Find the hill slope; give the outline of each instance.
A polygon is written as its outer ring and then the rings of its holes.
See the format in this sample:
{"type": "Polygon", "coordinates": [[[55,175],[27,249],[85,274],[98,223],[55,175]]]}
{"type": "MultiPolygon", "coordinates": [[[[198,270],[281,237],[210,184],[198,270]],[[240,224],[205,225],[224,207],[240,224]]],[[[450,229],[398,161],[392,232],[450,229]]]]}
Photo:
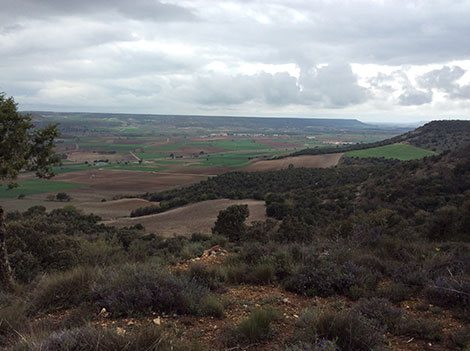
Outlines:
{"type": "Polygon", "coordinates": [[[321,154],[334,153],[368,149],[383,146],[401,143],[409,144],[417,147],[436,152],[451,151],[457,149],[466,144],[470,143],[470,121],[456,120],[450,120],[448,121],[433,121],[422,126],[414,130],[398,136],[378,142],[365,144],[358,144],[345,147],[318,149],[309,149],[301,150],[292,154],[294,156],[312,154],[321,154]]]}

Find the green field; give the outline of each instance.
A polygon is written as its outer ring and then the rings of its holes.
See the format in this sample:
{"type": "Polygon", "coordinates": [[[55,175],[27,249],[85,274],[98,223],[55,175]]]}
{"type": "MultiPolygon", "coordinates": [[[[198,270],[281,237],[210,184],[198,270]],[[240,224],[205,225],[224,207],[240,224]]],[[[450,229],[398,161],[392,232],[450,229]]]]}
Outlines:
{"type": "Polygon", "coordinates": [[[19,194],[29,195],[52,192],[59,192],[79,187],[86,186],[85,184],[65,182],[46,180],[26,180],[19,183],[19,187],[8,190],[6,185],[0,186],[0,198],[16,198],[19,194]]]}
{"type": "Polygon", "coordinates": [[[165,158],[169,156],[166,154],[161,153],[145,152],[135,152],[134,154],[138,157],[143,160],[148,160],[165,158]]]}
{"type": "Polygon", "coordinates": [[[130,163],[124,164],[126,163],[109,163],[111,164],[97,166],[82,164],[77,164],[69,165],[65,164],[61,166],[54,167],[53,169],[55,174],[59,174],[72,172],[93,170],[104,169],[120,170],[139,171],[157,172],[166,169],[165,167],[161,167],[165,163],[146,164],[130,163]]]}
{"type": "Polygon", "coordinates": [[[251,160],[259,156],[267,154],[272,155],[280,152],[278,151],[269,151],[267,152],[262,152],[240,153],[223,153],[208,155],[200,158],[202,162],[196,164],[192,164],[191,167],[234,167],[238,168],[247,166],[251,160]]]}
{"type": "Polygon", "coordinates": [[[404,161],[423,158],[423,157],[435,155],[436,153],[431,151],[415,147],[410,145],[400,144],[393,144],[374,148],[352,151],[346,153],[344,157],[365,158],[379,158],[396,159],[404,161]]]}

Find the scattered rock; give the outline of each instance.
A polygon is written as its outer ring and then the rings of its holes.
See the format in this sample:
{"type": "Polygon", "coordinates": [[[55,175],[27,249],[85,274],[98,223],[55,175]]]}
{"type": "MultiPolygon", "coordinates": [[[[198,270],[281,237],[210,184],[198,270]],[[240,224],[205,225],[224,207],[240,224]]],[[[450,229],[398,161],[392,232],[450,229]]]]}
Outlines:
{"type": "Polygon", "coordinates": [[[161,325],[161,321],[160,317],[156,317],[158,318],[153,319],[153,323],[157,325],[161,325]]]}
{"type": "Polygon", "coordinates": [[[98,315],[101,317],[105,318],[109,317],[109,312],[107,312],[106,308],[103,307],[99,313],[98,315]]]}

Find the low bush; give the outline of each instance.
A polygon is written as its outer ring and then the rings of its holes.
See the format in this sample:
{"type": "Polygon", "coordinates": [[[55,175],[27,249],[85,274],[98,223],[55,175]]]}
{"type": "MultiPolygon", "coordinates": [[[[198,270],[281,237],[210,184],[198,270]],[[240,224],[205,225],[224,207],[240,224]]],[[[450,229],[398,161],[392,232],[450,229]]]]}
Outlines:
{"type": "Polygon", "coordinates": [[[209,295],[209,289],[195,280],[183,275],[177,277],[166,271],[160,266],[155,266],[150,264],[142,265],[128,265],[103,273],[98,280],[94,292],[94,296],[99,308],[106,308],[113,316],[130,316],[146,314],[150,312],[158,312],[188,314],[199,314],[201,302],[209,295]]]}
{"type": "Polygon", "coordinates": [[[196,264],[191,264],[188,274],[191,279],[194,279],[198,282],[206,286],[211,290],[217,290],[221,288],[226,279],[226,276],[219,266],[209,266],[198,263],[194,263],[196,264]]]}
{"type": "Polygon", "coordinates": [[[428,285],[425,290],[425,295],[428,301],[433,304],[444,307],[457,308],[463,309],[466,312],[470,312],[470,279],[463,277],[439,277],[429,284],[428,285]]]}
{"type": "Polygon", "coordinates": [[[341,351],[376,351],[383,350],[385,345],[385,339],[383,335],[383,329],[361,314],[352,312],[346,312],[320,311],[316,309],[308,309],[301,314],[298,323],[299,330],[296,337],[298,341],[310,343],[315,343],[319,339],[324,338],[327,340],[334,340],[341,351]]]}
{"type": "Polygon", "coordinates": [[[352,286],[356,283],[354,275],[354,271],[343,265],[337,264],[329,260],[323,259],[318,259],[314,263],[304,266],[296,273],[292,274],[289,278],[284,281],[284,286],[287,290],[308,296],[323,296],[325,297],[333,295],[337,293],[345,293],[352,286]]]}
{"type": "Polygon", "coordinates": [[[249,283],[258,284],[262,285],[269,284],[275,281],[275,270],[272,264],[268,262],[260,263],[253,267],[249,273],[247,279],[249,283]]]}
{"type": "Polygon", "coordinates": [[[232,336],[231,340],[232,344],[249,344],[269,338],[271,335],[271,324],[280,318],[280,312],[271,308],[262,308],[264,309],[259,309],[252,312],[249,317],[242,321],[238,327],[232,331],[232,336]]]}
{"type": "Polygon", "coordinates": [[[275,269],[272,263],[268,261],[264,262],[261,262],[255,266],[251,266],[244,263],[234,264],[230,264],[225,266],[225,270],[227,277],[227,282],[234,284],[241,284],[245,283],[250,284],[269,284],[275,281],[275,269]]]}
{"type": "Polygon", "coordinates": [[[96,278],[96,272],[93,268],[85,267],[80,267],[70,271],[56,273],[44,276],[39,283],[33,290],[30,295],[30,312],[34,313],[43,312],[55,311],[59,309],[66,309],[71,307],[78,306],[84,302],[91,302],[92,292],[92,287],[96,278]]]}
{"type": "Polygon", "coordinates": [[[435,341],[440,341],[443,337],[442,324],[438,322],[432,320],[420,318],[416,319],[412,319],[408,317],[403,318],[398,327],[397,333],[401,335],[405,335],[409,337],[413,337],[426,340],[435,341]]]}
{"type": "Polygon", "coordinates": [[[402,283],[398,282],[392,282],[388,284],[383,286],[382,286],[377,289],[377,295],[380,297],[389,299],[391,302],[396,303],[409,299],[414,294],[414,290],[402,283]]]}
{"type": "Polygon", "coordinates": [[[22,330],[27,320],[26,315],[26,305],[24,301],[20,301],[11,296],[10,303],[0,306],[0,345],[3,345],[7,342],[16,337],[18,332],[22,330]]]}
{"type": "Polygon", "coordinates": [[[301,342],[286,346],[283,351],[340,351],[339,347],[337,346],[336,342],[329,340],[323,339],[321,340],[316,341],[313,343],[309,343],[301,342]]]}
{"type": "Polygon", "coordinates": [[[380,298],[363,299],[359,300],[357,304],[354,308],[354,310],[362,314],[368,318],[372,320],[380,327],[392,332],[398,325],[400,321],[402,313],[400,309],[395,307],[391,304],[389,300],[380,298]]]}
{"type": "Polygon", "coordinates": [[[451,336],[451,339],[455,346],[461,349],[469,350],[470,348],[470,327],[466,326],[459,329],[451,336]]]}
{"type": "Polygon", "coordinates": [[[224,317],[225,314],[224,307],[214,296],[207,296],[202,302],[200,308],[200,314],[206,316],[211,316],[215,317],[220,318],[224,317]]]}
{"type": "Polygon", "coordinates": [[[118,334],[115,330],[97,328],[89,326],[85,326],[79,328],[62,330],[52,333],[40,341],[24,339],[14,348],[14,351],[105,351],[118,350],[139,351],[144,350],[165,351],[173,350],[178,351],[189,350],[185,346],[176,344],[165,335],[163,333],[162,329],[155,326],[147,327],[133,331],[118,334]]]}

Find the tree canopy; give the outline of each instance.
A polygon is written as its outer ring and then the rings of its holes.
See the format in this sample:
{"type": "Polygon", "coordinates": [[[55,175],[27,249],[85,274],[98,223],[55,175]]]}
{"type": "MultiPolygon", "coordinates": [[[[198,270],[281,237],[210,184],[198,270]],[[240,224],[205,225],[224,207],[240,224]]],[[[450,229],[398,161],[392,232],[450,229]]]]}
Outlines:
{"type": "Polygon", "coordinates": [[[17,186],[16,179],[21,170],[34,171],[38,177],[45,178],[49,178],[53,176],[52,168],[51,166],[59,161],[58,157],[54,155],[54,140],[59,134],[57,129],[57,125],[50,125],[44,128],[39,129],[34,127],[31,116],[27,114],[22,114],[17,111],[17,105],[12,97],[6,97],[4,93],[0,93],[0,184],[7,181],[9,188],[17,186]]]}
{"type": "MultiPolygon", "coordinates": [[[[58,157],[54,155],[54,140],[58,135],[57,125],[50,125],[42,129],[35,128],[30,115],[21,114],[17,110],[17,105],[12,97],[6,98],[4,94],[0,92],[0,186],[4,181],[8,182],[8,187],[11,188],[17,186],[16,180],[21,170],[34,171],[38,177],[45,178],[49,178],[53,176],[52,165],[58,161],[58,157]]],[[[5,243],[7,234],[3,216],[3,210],[0,206],[0,288],[9,289],[13,286],[13,281],[5,243]]]]}

